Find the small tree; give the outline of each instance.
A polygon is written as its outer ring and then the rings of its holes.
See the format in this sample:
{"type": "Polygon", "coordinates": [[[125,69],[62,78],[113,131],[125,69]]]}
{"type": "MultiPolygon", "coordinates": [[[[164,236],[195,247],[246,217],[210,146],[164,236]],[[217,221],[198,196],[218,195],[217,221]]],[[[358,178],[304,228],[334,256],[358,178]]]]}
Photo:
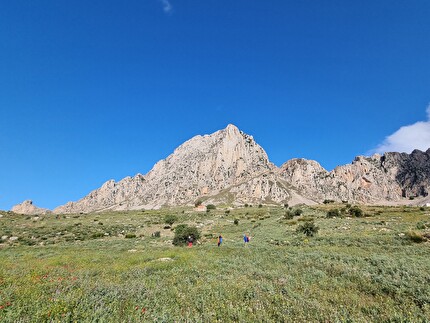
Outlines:
{"type": "Polygon", "coordinates": [[[164,222],[169,225],[172,226],[178,219],[176,215],[169,214],[164,217],[164,222]]]}
{"type": "Polygon", "coordinates": [[[173,244],[177,246],[186,245],[188,237],[188,236],[192,236],[195,242],[196,241],[200,238],[200,233],[198,229],[194,226],[189,226],[185,224],[179,224],[175,229],[175,233],[173,241],[173,244]]]}
{"type": "Polygon", "coordinates": [[[318,232],[319,228],[320,227],[315,226],[315,225],[313,221],[307,221],[297,227],[296,232],[298,233],[302,233],[309,237],[311,237],[318,232]]]}

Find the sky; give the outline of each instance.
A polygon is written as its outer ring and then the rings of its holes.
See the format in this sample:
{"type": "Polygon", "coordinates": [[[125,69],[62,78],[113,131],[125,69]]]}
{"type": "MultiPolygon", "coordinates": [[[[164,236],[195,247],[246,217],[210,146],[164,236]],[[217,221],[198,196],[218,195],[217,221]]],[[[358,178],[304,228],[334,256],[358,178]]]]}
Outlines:
{"type": "Polygon", "coordinates": [[[426,0],[363,0],[359,1],[327,0],[290,1],[210,0],[195,1],[179,0],[36,0],[0,1],[0,209],[8,210],[14,205],[31,198],[36,206],[52,209],[69,201],[77,201],[110,179],[118,180],[139,173],[146,174],[158,160],[164,159],[185,141],[196,135],[210,134],[232,123],[255,139],[266,151],[270,160],[278,166],[292,158],[316,159],[327,170],[351,162],[355,156],[394,151],[426,150],[430,145],[430,2],[426,0]]]}

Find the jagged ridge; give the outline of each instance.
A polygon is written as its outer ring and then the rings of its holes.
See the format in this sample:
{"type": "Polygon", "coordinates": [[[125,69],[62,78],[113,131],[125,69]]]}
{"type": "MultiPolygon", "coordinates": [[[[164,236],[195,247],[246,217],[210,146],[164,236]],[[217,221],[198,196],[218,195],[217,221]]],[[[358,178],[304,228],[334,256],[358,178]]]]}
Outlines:
{"type": "MultiPolygon", "coordinates": [[[[171,155],[155,164],[151,171],[145,175],[139,174],[133,177],[127,177],[118,182],[110,180],[77,202],[70,202],[54,209],[54,213],[71,213],[110,210],[151,209],[167,206],[193,204],[198,199],[202,199],[209,203],[291,203],[319,203],[326,199],[363,203],[407,202],[410,196],[427,196],[430,188],[430,149],[425,152],[415,150],[411,154],[401,153],[387,153],[382,156],[377,154],[370,157],[359,156],[350,164],[337,167],[330,172],[324,169],[318,162],[304,159],[291,159],[278,168],[270,162],[264,149],[256,143],[252,136],[246,134],[233,125],[229,125],[225,128],[209,135],[195,136],[178,147],[171,155]]],[[[27,212],[23,207],[17,209],[22,213],[27,212]]]]}

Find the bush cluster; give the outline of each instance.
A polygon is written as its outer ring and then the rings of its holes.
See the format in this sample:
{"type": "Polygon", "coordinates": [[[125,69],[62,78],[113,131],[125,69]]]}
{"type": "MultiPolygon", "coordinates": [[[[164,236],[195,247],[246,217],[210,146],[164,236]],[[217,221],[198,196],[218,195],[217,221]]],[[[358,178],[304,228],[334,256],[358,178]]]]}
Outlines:
{"type": "Polygon", "coordinates": [[[206,206],[207,210],[215,210],[216,208],[216,206],[212,204],[210,204],[206,206]]]}
{"type": "Polygon", "coordinates": [[[176,215],[169,214],[164,217],[164,222],[167,224],[171,226],[176,222],[177,222],[178,219],[176,215]]]}
{"type": "Polygon", "coordinates": [[[291,209],[291,208],[285,212],[284,217],[286,219],[291,219],[295,216],[299,216],[303,214],[303,210],[299,208],[295,209],[291,209]]]}
{"type": "Polygon", "coordinates": [[[297,227],[296,232],[298,233],[302,233],[309,237],[311,237],[315,235],[318,232],[319,228],[320,227],[317,227],[313,221],[307,221],[297,227]]]}
{"type": "Polygon", "coordinates": [[[200,238],[200,233],[198,229],[194,226],[189,226],[185,224],[181,224],[177,226],[176,225],[174,238],[173,240],[173,244],[177,246],[186,245],[188,237],[188,236],[192,236],[195,242],[196,241],[200,238]]]}
{"type": "Polygon", "coordinates": [[[341,213],[340,213],[339,209],[335,208],[333,209],[331,209],[327,212],[326,217],[329,218],[340,217],[341,213]]]}

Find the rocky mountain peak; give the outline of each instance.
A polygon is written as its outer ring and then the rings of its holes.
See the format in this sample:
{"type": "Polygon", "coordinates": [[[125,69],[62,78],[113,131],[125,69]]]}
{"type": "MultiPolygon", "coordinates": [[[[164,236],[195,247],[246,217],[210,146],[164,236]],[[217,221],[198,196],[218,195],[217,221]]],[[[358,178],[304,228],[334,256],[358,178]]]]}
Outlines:
{"type": "Polygon", "coordinates": [[[263,148],[256,143],[253,137],[239,130],[235,125],[229,124],[226,128],[215,132],[209,135],[198,135],[190,139],[178,147],[167,158],[156,163],[149,173],[145,175],[125,178],[117,183],[110,180],[78,202],[72,202],[53,211],[57,213],[83,212],[110,209],[156,208],[166,205],[192,204],[199,198],[217,194],[228,187],[241,183],[261,174],[272,170],[276,168],[269,160],[267,155],[263,148]]]}
{"type": "Polygon", "coordinates": [[[26,200],[19,204],[14,206],[11,211],[15,213],[22,214],[36,215],[52,213],[49,209],[40,208],[34,205],[32,200],[26,200]]]}

